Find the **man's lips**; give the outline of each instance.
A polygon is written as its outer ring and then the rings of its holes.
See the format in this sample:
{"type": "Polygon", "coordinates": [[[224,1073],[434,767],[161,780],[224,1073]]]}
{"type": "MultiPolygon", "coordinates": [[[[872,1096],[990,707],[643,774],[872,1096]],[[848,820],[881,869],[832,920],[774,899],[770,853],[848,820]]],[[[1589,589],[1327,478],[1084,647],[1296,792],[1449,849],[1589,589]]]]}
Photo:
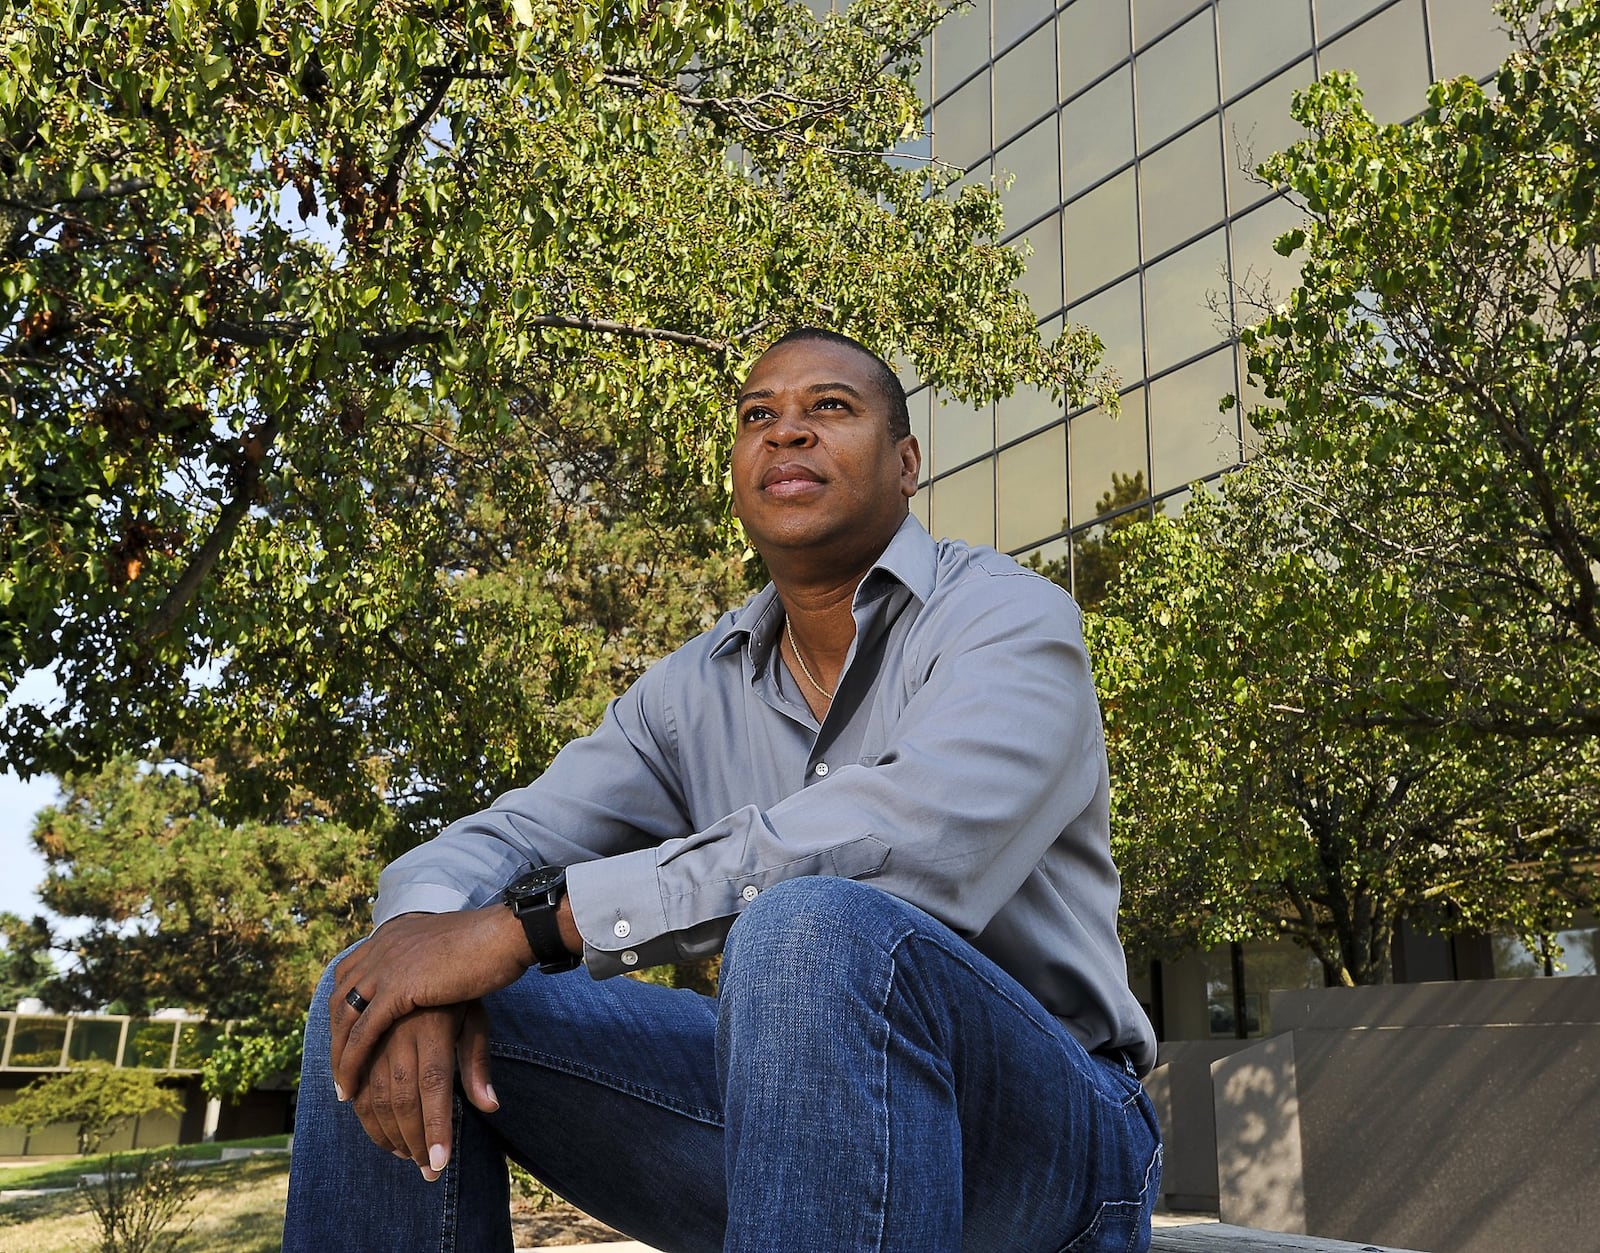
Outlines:
{"type": "Polygon", "coordinates": [[[809,487],[821,484],[824,480],[817,472],[804,465],[796,463],[780,463],[769,468],[762,476],[761,484],[762,490],[774,490],[779,493],[804,490],[809,487]]]}

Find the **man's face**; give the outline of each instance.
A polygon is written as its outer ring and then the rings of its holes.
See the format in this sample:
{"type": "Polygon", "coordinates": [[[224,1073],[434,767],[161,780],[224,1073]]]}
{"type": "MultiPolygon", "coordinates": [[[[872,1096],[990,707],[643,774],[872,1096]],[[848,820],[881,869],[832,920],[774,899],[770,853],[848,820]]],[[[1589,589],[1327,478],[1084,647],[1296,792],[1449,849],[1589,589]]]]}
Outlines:
{"type": "Polygon", "coordinates": [[[785,551],[809,550],[865,570],[884,548],[904,518],[919,475],[920,453],[914,436],[893,442],[888,434],[888,405],[874,381],[874,362],[852,347],[816,340],[799,340],[773,348],[757,361],[739,394],[732,468],[734,508],[753,544],[769,561],[785,551]]]}

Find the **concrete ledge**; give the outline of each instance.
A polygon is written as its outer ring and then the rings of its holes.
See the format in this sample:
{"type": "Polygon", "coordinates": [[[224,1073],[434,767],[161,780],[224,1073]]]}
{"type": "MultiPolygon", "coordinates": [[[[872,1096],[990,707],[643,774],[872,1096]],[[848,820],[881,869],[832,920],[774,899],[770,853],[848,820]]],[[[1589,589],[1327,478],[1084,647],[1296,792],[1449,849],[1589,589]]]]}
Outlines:
{"type": "Polygon", "coordinates": [[[1151,1253],[1219,1253],[1236,1250],[1246,1253],[1422,1253],[1383,1246],[1264,1231],[1218,1223],[1199,1223],[1185,1226],[1159,1227],[1153,1231],[1151,1253]]]}
{"type": "MultiPolygon", "coordinates": [[[[1249,1229],[1206,1221],[1182,1225],[1158,1225],[1154,1228],[1151,1253],[1344,1253],[1420,1253],[1415,1251],[1249,1229]]],[[[583,1246],[563,1246],[558,1253],[659,1253],[649,1246],[636,1242],[615,1242],[583,1246]]],[[[544,1249],[519,1249],[516,1253],[550,1253],[557,1246],[548,1246],[544,1249]]]]}

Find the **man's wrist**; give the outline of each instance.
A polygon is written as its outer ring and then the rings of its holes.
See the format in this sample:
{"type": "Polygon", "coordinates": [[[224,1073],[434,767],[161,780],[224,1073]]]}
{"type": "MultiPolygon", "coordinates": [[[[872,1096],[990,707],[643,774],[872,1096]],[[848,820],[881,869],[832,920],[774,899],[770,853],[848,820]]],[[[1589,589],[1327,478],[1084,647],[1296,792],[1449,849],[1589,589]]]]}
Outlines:
{"type": "Polygon", "coordinates": [[[543,866],[530,868],[511,881],[502,892],[502,901],[522,927],[534,961],[545,974],[561,973],[575,968],[582,948],[581,937],[577,936],[566,894],[566,870],[561,867],[543,866]],[[565,905],[567,925],[563,926],[562,909],[565,905]]]}
{"type": "Polygon", "coordinates": [[[582,957],[585,945],[576,923],[569,894],[563,897],[559,904],[556,916],[562,942],[572,954],[582,957]]]}

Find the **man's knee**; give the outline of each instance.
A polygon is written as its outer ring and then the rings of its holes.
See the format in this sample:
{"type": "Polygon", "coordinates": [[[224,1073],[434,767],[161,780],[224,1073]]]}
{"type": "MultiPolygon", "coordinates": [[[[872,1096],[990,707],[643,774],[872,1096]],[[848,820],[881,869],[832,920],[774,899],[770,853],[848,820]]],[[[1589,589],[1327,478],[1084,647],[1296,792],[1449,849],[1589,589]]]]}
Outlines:
{"type": "Polygon", "coordinates": [[[893,905],[895,900],[879,889],[853,880],[834,876],[805,876],[783,881],[764,890],[746,906],[730,935],[730,943],[743,939],[753,939],[756,932],[766,941],[793,935],[805,940],[834,930],[841,925],[858,924],[871,915],[893,905]]]}
{"type": "Polygon", "coordinates": [[[764,980],[787,973],[811,979],[848,978],[861,959],[870,960],[892,947],[908,928],[902,915],[910,908],[876,887],[835,876],[805,876],[782,882],[762,891],[745,909],[731,929],[725,949],[722,976],[723,988],[745,976],[764,980]]]}

